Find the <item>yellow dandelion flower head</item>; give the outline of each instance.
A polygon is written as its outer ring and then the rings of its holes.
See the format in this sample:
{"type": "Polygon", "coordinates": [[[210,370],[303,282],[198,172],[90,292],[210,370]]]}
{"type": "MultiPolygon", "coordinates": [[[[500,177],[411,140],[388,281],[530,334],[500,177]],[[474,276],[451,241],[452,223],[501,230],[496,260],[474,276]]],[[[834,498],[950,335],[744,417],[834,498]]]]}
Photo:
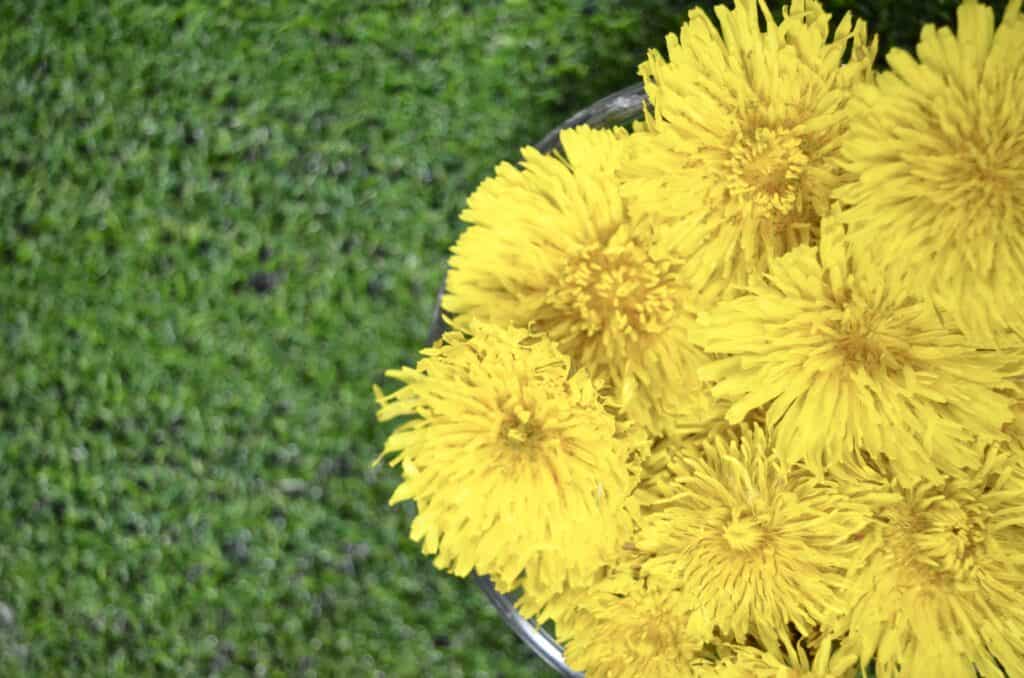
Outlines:
{"type": "Polygon", "coordinates": [[[1021,551],[1024,535],[1024,453],[1020,446],[978,444],[984,448],[985,462],[981,468],[951,476],[940,482],[922,482],[907,488],[889,478],[891,489],[900,496],[897,502],[886,501],[878,508],[879,526],[871,539],[864,540],[864,567],[851,576],[850,597],[851,612],[842,623],[865,664],[874,656],[877,676],[984,676],[1024,675],[1024,556],[1021,551]]]}
{"type": "MultiPolygon", "coordinates": [[[[583,616],[587,616],[592,608],[586,601],[592,596],[594,591],[613,591],[620,595],[627,590],[631,590],[639,574],[644,555],[637,551],[630,535],[629,539],[621,540],[618,549],[595,571],[591,580],[587,583],[555,589],[545,585],[529,574],[522,578],[519,594],[515,600],[515,607],[523,616],[540,624],[552,622],[559,638],[583,616]]],[[[624,504],[625,511],[630,515],[634,529],[641,514],[639,505],[633,497],[624,504]]]]}
{"type": "Polygon", "coordinates": [[[705,643],[688,632],[690,621],[678,593],[649,590],[642,581],[627,575],[619,577],[610,577],[580,598],[578,611],[571,624],[558,626],[558,636],[565,646],[565,659],[570,666],[596,678],[675,678],[701,674],[692,672],[704,657],[705,643]]]}
{"type": "Polygon", "coordinates": [[[649,221],[632,220],[615,175],[629,139],[624,129],[600,130],[581,127],[561,133],[565,157],[545,156],[530,148],[523,149],[523,163],[517,168],[506,162],[472,194],[461,217],[470,225],[452,248],[444,307],[452,313],[534,329],[552,338],[576,362],[607,383],[630,418],[653,431],[692,424],[710,416],[710,399],[694,372],[707,359],[687,341],[686,331],[702,298],[681,272],[682,262],[672,251],[671,234],[649,221]]]}
{"type": "MultiPolygon", "coordinates": [[[[700,457],[703,442],[716,436],[727,436],[736,437],[743,431],[741,427],[731,425],[723,418],[708,422],[700,432],[668,436],[656,440],[652,445],[648,455],[635,473],[637,482],[632,495],[641,514],[659,510],[672,500],[677,490],[676,485],[681,468],[685,472],[685,458],[700,457]]],[[[745,417],[744,423],[764,423],[757,410],[745,417]]]]}
{"type": "Polygon", "coordinates": [[[723,648],[726,658],[708,674],[709,678],[854,678],[857,674],[857,655],[846,650],[830,639],[826,639],[815,651],[812,659],[807,650],[802,644],[772,647],[770,651],[751,646],[730,646],[723,648]]]}
{"type": "Polygon", "coordinates": [[[741,642],[750,634],[767,643],[778,642],[790,623],[804,635],[838,607],[845,584],[845,571],[855,565],[856,546],[852,540],[870,518],[868,508],[840,493],[832,481],[818,479],[800,467],[783,467],[773,450],[775,443],[760,425],[745,425],[736,437],[720,435],[705,442],[701,458],[684,458],[675,499],[663,509],[640,519],[636,547],[649,556],[642,569],[653,588],[678,591],[685,609],[696,613],[691,630],[707,639],[715,631],[741,642]]]}
{"type": "Polygon", "coordinates": [[[654,108],[623,170],[627,192],[639,212],[651,213],[676,225],[681,245],[699,282],[722,278],[742,284],[763,270],[771,258],[816,238],[820,217],[827,212],[830,193],[842,180],[837,147],[848,125],[845,105],[854,84],[869,79],[878,41],[868,40],[866,25],[847,14],[829,38],[829,16],[815,0],[796,0],[783,10],[783,19],[776,23],[766,5],[752,0],[736,0],[734,8],[715,7],[721,31],[701,9],[692,10],[679,35],[668,35],[667,60],[654,50],[639,70],[654,108]]]}
{"type": "Polygon", "coordinates": [[[721,302],[700,317],[690,336],[698,346],[723,356],[700,371],[701,376],[716,382],[712,393],[732,403],[726,417],[736,422],[752,408],[764,406],[767,425],[774,430],[780,453],[788,462],[803,460],[818,473],[862,448],[876,455],[888,454],[908,479],[937,474],[940,470],[978,461],[969,455],[974,436],[1000,437],[1002,426],[1011,419],[1008,378],[1019,363],[1020,352],[977,351],[958,331],[944,326],[934,306],[908,295],[905,288],[888,285],[883,274],[866,261],[852,262],[842,228],[830,217],[824,220],[820,248],[801,247],[772,262],[765,279],[749,286],[745,295],[721,302]]]}
{"type": "Polygon", "coordinates": [[[589,595],[590,589],[603,577],[604,571],[597,571],[594,577],[594,581],[584,586],[565,588],[555,592],[548,588],[539,591],[533,586],[530,577],[525,577],[521,583],[521,592],[515,600],[516,610],[525,618],[540,624],[551,622],[559,629],[572,624],[580,612],[580,602],[589,595]]]}
{"type": "Polygon", "coordinates": [[[635,496],[631,496],[623,502],[616,517],[619,521],[617,548],[614,552],[606,550],[601,554],[606,558],[593,571],[588,581],[578,578],[571,583],[543,577],[541,572],[529,569],[520,580],[519,592],[515,600],[515,607],[523,616],[540,624],[553,622],[559,630],[573,624],[578,616],[587,612],[581,603],[595,587],[608,585],[609,578],[625,576],[622,574],[639,570],[638,555],[631,540],[641,513],[641,507],[635,496]]]}
{"type": "Polygon", "coordinates": [[[957,8],[957,30],[925,26],[914,56],[897,48],[887,54],[890,71],[879,75],[875,84],[861,88],[850,103],[850,130],[841,147],[844,164],[854,179],[834,193],[846,206],[843,216],[857,251],[906,276],[913,289],[927,290],[974,341],[990,345],[1020,342],[1024,334],[1024,307],[1019,300],[1024,284],[1024,114],[1018,102],[1024,93],[1024,21],[1020,0],[1010,2],[997,28],[991,7],[969,1],[957,8]]]}
{"type": "Polygon", "coordinates": [[[590,583],[594,574],[632,532],[632,519],[623,507],[633,483],[628,474],[629,438],[619,437],[617,422],[585,370],[571,372],[569,359],[549,340],[516,328],[504,328],[474,321],[464,325],[468,329],[448,332],[432,347],[424,350],[417,367],[386,372],[405,385],[388,396],[376,389],[380,421],[411,416],[390,435],[381,456],[394,455],[391,464],[403,464],[404,478],[391,500],[415,499],[418,511],[410,533],[427,554],[437,554],[435,564],[462,577],[474,569],[493,578],[499,590],[511,590],[524,572],[545,588],[590,583]]]}
{"type": "MultiPolygon", "coordinates": [[[[694,454],[693,449],[696,445],[690,445],[691,437],[685,437],[680,440],[662,439],[656,442],[641,468],[637,484],[633,492],[633,496],[643,512],[649,512],[671,497],[675,493],[676,475],[675,469],[678,465],[679,457],[694,454]]],[[[700,440],[695,435],[692,440],[700,440]]]]}

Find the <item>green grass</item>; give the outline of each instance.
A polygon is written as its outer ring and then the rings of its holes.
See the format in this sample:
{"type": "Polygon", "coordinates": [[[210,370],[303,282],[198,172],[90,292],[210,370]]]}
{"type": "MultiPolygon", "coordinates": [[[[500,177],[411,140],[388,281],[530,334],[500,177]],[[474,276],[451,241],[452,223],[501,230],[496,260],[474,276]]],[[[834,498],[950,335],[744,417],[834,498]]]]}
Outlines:
{"type": "MultiPolygon", "coordinates": [[[[412,508],[386,506],[398,474],[370,466],[388,430],[375,424],[370,388],[388,367],[410,362],[425,338],[434,296],[465,197],[493,166],[593,99],[633,81],[636,63],[683,17],[681,2],[461,2],[269,0],[257,3],[54,0],[3,4],[0,13],[0,549],[0,676],[269,675],[538,675],[544,668],[523,649],[471,585],[434,571],[405,536],[412,508]]],[[[850,1],[903,44],[912,41],[922,20],[949,17],[952,3],[850,1]]]]}

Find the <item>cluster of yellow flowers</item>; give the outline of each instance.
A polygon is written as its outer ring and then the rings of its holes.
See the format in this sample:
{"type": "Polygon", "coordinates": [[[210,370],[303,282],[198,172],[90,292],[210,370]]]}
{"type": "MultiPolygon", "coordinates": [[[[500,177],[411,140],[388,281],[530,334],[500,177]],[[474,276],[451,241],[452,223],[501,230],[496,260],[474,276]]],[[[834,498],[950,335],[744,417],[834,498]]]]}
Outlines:
{"type": "Polygon", "coordinates": [[[898,49],[887,54],[888,71],[874,68],[878,42],[849,14],[834,26],[817,0],[793,0],[777,20],[759,0],[739,0],[708,15],[695,9],[663,55],[653,50],[639,69],[651,105],[631,130],[578,128],[561,133],[562,152],[549,156],[527,147],[518,166],[503,162],[469,199],[462,217],[470,225],[453,248],[443,306],[451,328],[413,367],[388,372],[405,385],[387,396],[376,389],[380,420],[408,417],[388,440],[382,457],[401,467],[404,480],[392,499],[416,501],[412,535],[440,567],[463,577],[474,569],[506,592],[520,589],[519,610],[541,622],[552,620],[570,665],[592,676],[852,676],[872,665],[876,676],[1024,676],[1024,105],[1024,15],[1021,0],[1011,0],[999,22],[990,7],[968,0],[958,8],[956,29],[925,27],[914,55],[898,49]]]}

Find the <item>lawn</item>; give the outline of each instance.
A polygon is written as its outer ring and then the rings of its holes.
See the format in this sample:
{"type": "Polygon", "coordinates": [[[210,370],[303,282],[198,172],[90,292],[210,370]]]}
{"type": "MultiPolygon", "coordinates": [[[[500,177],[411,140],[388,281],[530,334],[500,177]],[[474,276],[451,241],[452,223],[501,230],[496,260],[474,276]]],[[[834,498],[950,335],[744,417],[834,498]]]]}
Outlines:
{"type": "MultiPolygon", "coordinates": [[[[460,231],[457,216],[466,196],[493,166],[588,102],[634,81],[636,63],[682,20],[685,2],[498,1],[270,0],[255,2],[41,0],[0,6],[0,455],[0,676],[284,675],[359,676],[533,676],[543,672],[470,584],[436,572],[405,535],[413,507],[386,505],[398,473],[371,465],[389,428],[376,425],[370,389],[386,368],[409,363],[423,344],[447,249],[460,231]]],[[[828,5],[856,8],[896,44],[911,45],[924,20],[948,20],[955,4],[859,0],[828,5]]]]}

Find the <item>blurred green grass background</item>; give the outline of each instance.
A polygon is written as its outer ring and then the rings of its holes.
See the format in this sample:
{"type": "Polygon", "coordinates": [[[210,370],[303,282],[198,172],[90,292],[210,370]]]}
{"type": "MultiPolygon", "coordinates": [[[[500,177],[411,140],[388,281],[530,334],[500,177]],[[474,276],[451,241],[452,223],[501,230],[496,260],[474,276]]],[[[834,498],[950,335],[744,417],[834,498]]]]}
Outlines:
{"type": "MultiPolygon", "coordinates": [[[[534,1],[269,0],[257,3],[66,0],[4,3],[0,10],[0,453],[0,675],[533,676],[546,670],[509,633],[472,585],[435,571],[405,535],[413,508],[386,506],[398,472],[370,466],[388,430],[375,424],[370,389],[388,367],[410,363],[425,339],[434,297],[464,198],[495,164],[597,97],[633,82],[637,63],[682,21],[686,2],[534,1]]],[[[924,21],[949,21],[955,3],[906,0],[831,2],[830,8],[855,8],[896,45],[911,45],[924,21]]]]}

